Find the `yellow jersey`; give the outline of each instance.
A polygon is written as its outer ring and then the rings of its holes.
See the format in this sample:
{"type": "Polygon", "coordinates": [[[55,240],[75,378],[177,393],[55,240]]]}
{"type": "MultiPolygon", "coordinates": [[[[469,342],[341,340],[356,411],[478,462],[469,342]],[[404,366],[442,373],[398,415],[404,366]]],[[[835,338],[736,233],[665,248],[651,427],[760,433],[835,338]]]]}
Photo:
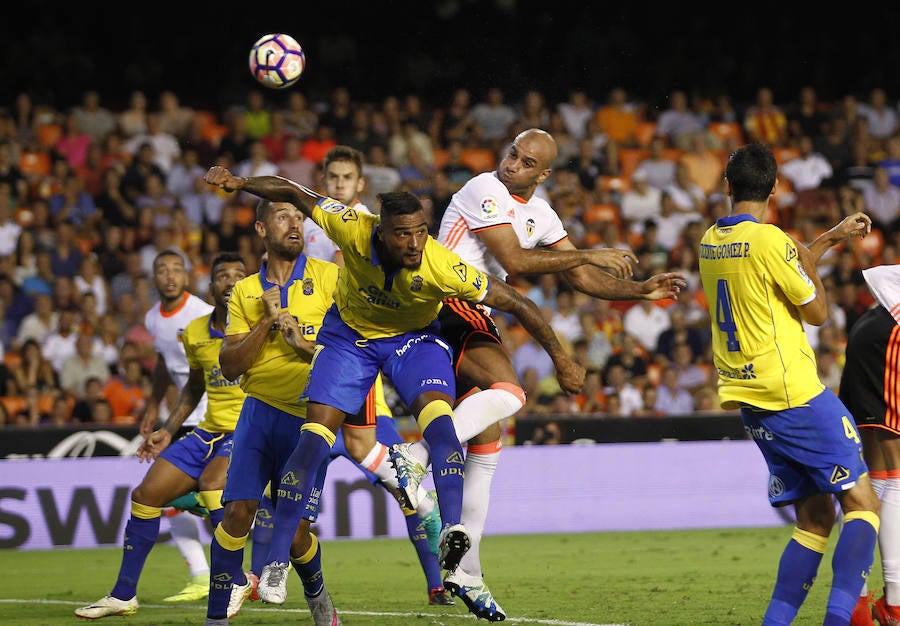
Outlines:
{"type": "Polygon", "coordinates": [[[211,326],[212,313],[191,320],[185,328],[181,337],[187,360],[190,369],[199,369],[203,371],[207,401],[206,410],[197,427],[210,432],[234,432],[246,393],[240,386],[240,380],[230,381],[222,375],[219,360],[219,355],[224,335],[211,326]]]}
{"type": "Polygon", "coordinates": [[[702,237],[699,250],[699,272],[710,310],[714,364],[718,373],[720,405],[727,410],[745,405],[776,411],[803,405],[825,389],[817,373],[816,359],[803,328],[798,308],[816,298],[815,285],[802,268],[794,241],[777,226],[759,223],[748,214],[720,218],[702,237]]]}
{"type": "Polygon", "coordinates": [[[424,328],[435,320],[445,298],[458,298],[478,303],[484,298],[488,288],[488,276],[430,237],[423,248],[421,265],[415,269],[402,268],[387,275],[374,247],[375,228],[380,220],[378,216],[362,213],[331,198],[322,198],[314,208],[312,218],[341,249],[344,261],[334,298],[343,321],[367,339],[385,338],[424,328]]]}
{"type": "MultiPolygon", "coordinates": [[[[302,418],[306,417],[306,400],[301,402],[300,397],[309,375],[311,356],[300,354],[284,340],[280,332],[271,331],[256,360],[241,377],[241,386],[247,394],[279,409],[302,418]]],[[[292,276],[287,286],[281,288],[282,310],[287,310],[297,319],[303,338],[315,342],[325,314],[333,303],[333,295],[338,273],[338,265],[301,255],[296,262],[292,276]]],[[[226,335],[247,334],[264,316],[265,307],[261,294],[274,285],[266,279],[266,265],[260,271],[244,278],[235,284],[229,302],[229,316],[226,335]]]]}

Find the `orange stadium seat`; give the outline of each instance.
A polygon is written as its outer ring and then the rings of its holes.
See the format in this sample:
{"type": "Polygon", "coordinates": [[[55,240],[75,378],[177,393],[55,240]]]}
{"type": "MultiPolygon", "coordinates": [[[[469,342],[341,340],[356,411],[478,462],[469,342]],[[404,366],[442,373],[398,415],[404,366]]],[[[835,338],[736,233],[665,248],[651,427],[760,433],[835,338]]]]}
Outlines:
{"type": "Polygon", "coordinates": [[[743,129],[739,123],[735,122],[711,122],[708,126],[709,132],[724,143],[730,140],[734,140],[741,144],[745,143],[743,129]]]}
{"type": "Polygon", "coordinates": [[[439,170],[443,168],[447,165],[449,161],[449,157],[447,149],[435,148],[433,151],[433,159],[434,167],[439,170]]]}
{"type": "Polygon", "coordinates": [[[649,155],[649,151],[644,148],[621,148],[619,152],[620,175],[625,178],[631,180],[632,175],[639,163],[649,155]]]}
{"type": "Polygon", "coordinates": [[[635,133],[638,144],[642,147],[648,147],[655,134],[657,125],[655,121],[645,121],[647,120],[638,122],[635,133]]]}
{"type": "Polygon", "coordinates": [[[784,146],[782,147],[776,147],[772,149],[773,155],[774,155],[779,166],[790,160],[799,156],[799,150],[796,148],[788,146],[784,146]]]}
{"type": "Polygon", "coordinates": [[[63,132],[62,126],[60,124],[50,123],[39,125],[37,132],[37,137],[39,145],[45,149],[49,149],[54,147],[62,136],[63,132]]]}
{"type": "Polygon", "coordinates": [[[471,168],[475,174],[486,172],[492,170],[496,164],[496,156],[492,150],[484,148],[468,148],[461,151],[460,158],[461,162],[471,168]]]}
{"type": "Polygon", "coordinates": [[[30,178],[41,177],[49,175],[51,168],[51,161],[49,153],[42,151],[23,151],[20,156],[19,167],[22,172],[25,176],[30,178]]]}

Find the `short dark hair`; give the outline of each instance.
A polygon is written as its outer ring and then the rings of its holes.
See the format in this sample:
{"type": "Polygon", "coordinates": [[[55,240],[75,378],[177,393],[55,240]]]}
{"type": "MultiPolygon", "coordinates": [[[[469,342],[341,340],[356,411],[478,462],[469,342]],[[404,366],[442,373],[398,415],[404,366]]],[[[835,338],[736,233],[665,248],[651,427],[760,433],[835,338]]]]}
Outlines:
{"type": "Polygon", "coordinates": [[[378,194],[378,198],[381,204],[381,209],[380,213],[383,218],[391,217],[399,215],[407,215],[424,210],[419,198],[407,191],[398,191],[378,194]]]}
{"type": "Polygon", "coordinates": [[[215,275],[218,266],[226,263],[237,262],[246,265],[244,258],[239,253],[230,251],[223,251],[216,255],[211,263],[210,274],[211,281],[215,275]]]}
{"type": "Polygon", "coordinates": [[[736,203],[744,201],[758,202],[767,200],[775,185],[778,167],[777,162],[771,150],[764,144],[756,142],[742,146],[731,154],[726,165],[725,176],[731,187],[732,201],[736,203]]]}
{"type": "Polygon", "coordinates": [[[362,175],[362,171],[364,158],[362,153],[358,150],[352,147],[344,145],[336,145],[327,152],[323,160],[322,165],[323,171],[326,171],[331,163],[345,161],[353,163],[356,167],[359,174],[362,175]]]}
{"type": "Polygon", "coordinates": [[[188,262],[185,253],[176,247],[169,247],[159,252],[155,257],[153,263],[153,269],[155,270],[158,263],[161,259],[170,256],[174,256],[180,258],[185,266],[186,267],[188,266],[188,262]]]}

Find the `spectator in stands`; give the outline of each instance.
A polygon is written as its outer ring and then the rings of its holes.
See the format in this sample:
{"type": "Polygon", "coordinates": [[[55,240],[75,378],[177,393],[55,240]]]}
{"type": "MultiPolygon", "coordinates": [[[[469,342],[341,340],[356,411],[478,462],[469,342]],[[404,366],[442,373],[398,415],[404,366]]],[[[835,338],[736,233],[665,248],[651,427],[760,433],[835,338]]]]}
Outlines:
{"type": "Polygon", "coordinates": [[[671,321],[666,309],[649,300],[640,300],[630,306],[623,316],[623,324],[625,332],[637,339],[645,351],[652,352],[656,350],[659,338],[662,332],[671,327],[671,321]]]}
{"type": "Polygon", "coordinates": [[[23,317],[19,325],[16,340],[16,346],[23,346],[27,341],[32,340],[40,344],[48,335],[56,330],[60,314],[53,309],[53,299],[51,293],[36,293],[34,297],[34,310],[23,317]]]}
{"type": "Polygon", "coordinates": [[[675,181],[676,160],[666,156],[666,138],[659,136],[654,136],[649,143],[647,156],[640,160],[634,171],[635,175],[639,172],[647,177],[648,185],[663,190],[675,181]]]}
{"type": "Polygon", "coordinates": [[[113,421],[121,423],[137,423],[143,415],[147,399],[146,384],[147,377],[139,361],[134,357],[123,361],[121,365],[121,372],[109,377],[104,387],[103,394],[111,406],[113,415],[113,421]]]}
{"type": "Polygon", "coordinates": [[[145,133],[138,134],[126,141],[125,146],[128,153],[136,157],[138,152],[143,150],[143,146],[148,143],[152,146],[152,160],[162,171],[164,175],[168,174],[173,164],[180,158],[181,148],[177,137],[173,134],[164,130],[161,115],[157,112],[150,112],[147,117],[147,129],[145,133]]]}
{"type": "Polygon", "coordinates": [[[669,326],[659,333],[656,345],[652,352],[666,361],[674,361],[676,346],[685,345],[690,349],[690,361],[696,360],[705,353],[708,342],[708,333],[695,326],[690,326],[687,319],[686,304],[680,302],[666,309],[669,321],[669,326]]]}
{"type": "Polygon", "coordinates": [[[252,89],[247,92],[246,97],[245,106],[241,113],[244,117],[246,130],[248,135],[252,140],[258,141],[272,132],[271,110],[267,105],[264,93],[259,89],[252,89]]]}
{"type": "MultiPolygon", "coordinates": [[[[826,113],[818,99],[818,94],[815,87],[811,85],[803,85],[798,92],[797,99],[786,108],[785,113],[788,125],[788,137],[795,139],[805,135],[816,139],[826,134],[826,130],[830,123],[830,116],[826,113]]],[[[842,124],[843,128],[847,126],[842,124]]]]}
{"type": "Polygon", "coordinates": [[[21,356],[21,363],[14,368],[13,372],[18,390],[18,395],[25,395],[29,389],[34,389],[41,393],[50,393],[58,389],[58,376],[49,361],[42,356],[39,341],[30,337],[23,342],[20,350],[21,356]]]}
{"type": "Polygon", "coordinates": [[[686,390],[693,395],[698,390],[709,383],[710,373],[708,369],[698,365],[691,346],[684,342],[678,342],[673,349],[673,359],[667,366],[674,368],[678,373],[677,385],[686,390]]]}
{"type": "Polygon", "coordinates": [[[399,190],[401,180],[398,170],[388,162],[386,149],[384,145],[377,143],[372,145],[366,157],[366,161],[363,166],[363,176],[366,181],[366,187],[360,195],[360,201],[367,206],[378,207],[377,194],[399,190]]]}
{"type": "Polygon", "coordinates": [[[675,180],[663,189],[664,194],[671,200],[673,208],[678,214],[683,225],[696,220],[702,221],[706,215],[707,207],[707,196],[703,189],[693,181],[687,164],[680,160],[675,166],[675,180]]]}
{"type": "Polygon", "coordinates": [[[504,91],[499,87],[493,86],[487,90],[485,99],[475,104],[471,109],[470,116],[474,123],[477,136],[481,145],[499,153],[504,141],[508,141],[510,130],[517,120],[517,114],[514,107],[506,103],[504,91]]]}
{"type": "Polygon", "coordinates": [[[707,197],[718,188],[723,178],[724,166],[723,155],[713,150],[708,133],[703,131],[691,134],[688,139],[688,150],[680,157],[679,162],[684,164],[690,178],[703,192],[707,197]]]}
{"type": "Polygon", "coordinates": [[[103,393],[105,382],[111,373],[107,371],[103,378],[93,377],[87,379],[84,384],[84,392],[76,398],[72,411],[71,422],[83,424],[94,422],[94,413],[95,407],[98,401],[106,402],[103,393]]]}
{"type": "Polygon", "coordinates": [[[85,397],[87,382],[92,379],[100,380],[105,384],[110,375],[110,371],[105,359],[96,348],[97,338],[88,331],[81,331],[76,336],[74,353],[64,361],[59,372],[60,388],[78,398],[85,397]]]}
{"type": "Polygon", "coordinates": [[[583,360],[577,361],[588,370],[594,370],[599,371],[606,366],[607,362],[614,352],[614,348],[610,339],[598,326],[594,313],[589,310],[581,310],[578,315],[581,331],[581,335],[578,341],[584,344],[583,360]]]}
{"type": "Polygon", "coordinates": [[[14,150],[14,144],[9,140],[2,140],[0,143],[0,183],[4,183],[9,185],[9,194],[18,206],[26,203],[30,193],[28,180],[19,166],[14,150]]]}
{"type": "Polygon", "coordinates": [[[284,150],[284,158],[276,162],[279,175],[312,188],[318,188],[320,183],[317,179],[317,165],[302,154],[302,140],[294,136],[285,139],[284,150]]]}
{"type": "Polygon", "coordinates": [[[50,362],[55,372],[59,375],[66,360],[76,353],[76,345],[80,320],[77,312],[69,309],[62,309],[58,313],[57,327],[46,336],[41,343],[41,351],[44,358],[50,362]]]}
{"type": "Polygon", "coordinates": [[[634,416],[644,408],[643,399],[640,389],[629,380],[626,369],[620,364],[612,364],[606,368],[605,385],[603,392],[607,398],[607,411],[613,413],[613,403],[618,405],[616,414],[624,416],[634,416]],[[610,402],[614,395],[617,399],[616,403],[610,402]]]}
{"type": "Polygon", "coordinates": [[[102,217],[95,205],[93,197],[85,190],[83,181],[76,173],[72,172],[65,178],[61,189],[51,195],[49,199],[50,209],[52,218],[55,223],[67,222],[79,228],[93,228],[102,217]]]}
{"type": "Polygon", "coordinates": [[[624,368],[629,379],[636,387],[641,387],[647,382],[649,361],[649,353],[638,340],[635,336],[623,330],[614,340],[615,350],[607,361],[604,371],[604,380],[608,382],[609,369],[617,365],[624,368]]]}
{"type": "MultiPolygon", "coordinates": [[[[10,198],[9,193],[2,193],[0,196],[0,256],[10,256],[15,254],[18,241],[23,229],[14,216],[14,209],[10,202],[10,198]]],[[[6,190],[9,191],[9,186],[6,184],[6,190]]]]}
{"type": "Polygon", "coordinates": [[[881,86],[871,88],[867,101],[858,105],[859,114],[867,119],[869,131],[872,136],[882,142],[895,135],[900,128],[900,119],[897,112],[888,101],[886,90],[881,86]]]}
{"type": "Polygon", "coordinates": [[[559,113],[569,135],[578,141],[588,137],[588,122],[594,115],[594,109],[585,89],[571,89],[566,100],[557,104],[556,109],[559,113]]]}
{"type": "Polygon", "coordinates": [[[288,138],[296,136],[287,130],[284,115],[281,110],[272,110],[270,114],[271,127],[269,132],[258,140],[265,146],[270,161],[277,163],[284,158],[284,145],[288,138]]]}
{"type": "Polygon", "coordinates": [[[88,148],[95,139],[80,127],[78,119],[73,113],[65,117],[62,134],[54,146],[55,153],[65,158],[73,170],[84,165],[86,161],[88,148]]]}
{"type": "Polygon", "coordinates": [[[654,406],[655,410],[665,415],[679,415],[686,416],[692,414],[694,407],[693,395],[687,390],[679,385],[680,371],[675,365],[668,365],[662,369],[660,384],[656,386],[657,398],[654,406]]]}
{"type": "Polygon", "coordinates": [[[286,129],[292,134],[303,140],[313,135],[318,125],[318,115],[307,106],[307,98],[303,92],[295,88],[291,90],[287,97],[286,107],[282,110],[285,120],[286,129]]]}
{"type": "Polygon", "coordinates": [[[110,110],[102,105],[100,94],[95,90],[89,90],[83,93],[81,105],[74,108],[69,117],[73,119],[79,129],[90,137],[92,141],[102,142],[106,137],[117,129],[118,121],[115,114],[110,110]]]}
{"type": "Polygon", "coordinates": [[[75,225],[71,221],[63,220],[56,223],[54,244],[50,252],[51,265],[54,276],[63,276],[71,278],[76,275],[83,259],[83,255],[77,237],[78,232],[75,225]]]}
{"type": "Polygon", "coordinates": [[[873,185],[864,189],[862,196],[866,212],[872,220],[872,227],[880,230],[884,233],[893,233],[900,224],[900,187],[891,183],[887,167],[879,166],[874,169],[873,185]]]}
{"type": "Polygon", "coordinates": [[[121,183],[121,189],[126,201],[133,203],[146,191],[146,179],[152,175],[157,175],[165,181],[166,173],[155,160],[155,149],[152,143],[144,140],[137,148],[130,163],[124,172],[121,183]]]}
{"type": "Polygon", "coordinates": [[[209,166],[200,165],[197,149],[192,146],[186,146],[183,150],[181,156],[173,165],[165,180],[165,188],[177,201],[184,195],[193,191],[195,178],[203,176],[209,166]]]}
{"type": "Polygon", "coordinates": [[[145,133],[147,129],[147,120],[148,102],[146,96],[143,91],[135,90],[130,94],[128,107],[118,114],[117,123],[118,129],[126,140],[127,140],[137,135],[145,133]]]}
{"type": "Polygon", "coordinates": [[[594,116],[597,123],[597,131],[605,135],[619,146],[627,148],[637,147],[638,143],[636,133],[640,117],[639,112],[633,104],[629,102],[625,89],[617,86],[612,88],[608,93],[606,103],[599,107],[594,116]]]}
{"type": "Polygon", "coordinates": [[[680,89],[675,89],[669,94],[668,105],[657,117],[655,135],[664,138],[667,147],[687,149],[689,138],[692,134],[704,131],[706,126],[704,120],[690,108],[687,92],[680,89]]]}
{"type": "Polygon", "coordinates": [[[764,85],[757,90],[755,103],[747,109],[744,115],[743,124],[745,134],[747,141],[757,141],[766,144],[772,148],[785,145],[788,137],[787,118],[782,109],[774,103],[774,94],[771,88],[764,85]]]}

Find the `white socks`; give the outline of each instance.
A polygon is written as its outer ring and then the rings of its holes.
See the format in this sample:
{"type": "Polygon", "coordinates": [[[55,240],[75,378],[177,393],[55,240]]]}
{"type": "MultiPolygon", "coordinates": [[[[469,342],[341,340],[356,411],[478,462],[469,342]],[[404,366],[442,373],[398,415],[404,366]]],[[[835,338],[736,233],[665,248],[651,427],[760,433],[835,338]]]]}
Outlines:
{"type": "Polygon", "coordinates": [[[199,524],[202,519],[192,514],[185,512],[180,512],[168,518],[174,543],[190,569],[191,577],[209,575],[210,570],[203,544],[200,540],[199,524]]]}
{"type": "MultiPolygon", "coordinates": [[[[525,394],[521,389],[508,383],[497,383],[489,389],[477,392],[463,399],[453,410],[454,427],[460,442],[465,442],[484,431],[487,427],[518,412],[525,404],[525,394]]],[[[410,446],[409,450],[426,468],[430,462],[430,451],[427,444],[422,440],[410,446]]]]}
{"type": "Polygon", "coordinates": [[[460,566],[467,574],[482,577],[480,558],[480,541],[483,533],[490,500],[490,487],[500,455],[500,442],[498,441],[494,452],[475,452],[468,450],[465,461],[465,478],[463,492],[463,504],[460,521],[465,527],[471,537],[471,546],[460,562],[460,566]]]}
{"type": "Polygon", "coordinates": [[[886,600],[888,604],[893,606],[900,605],[900,477],[888,477],[885,482],[884,489],[881,495],[879,546],[883,567],[886,600]]]}

